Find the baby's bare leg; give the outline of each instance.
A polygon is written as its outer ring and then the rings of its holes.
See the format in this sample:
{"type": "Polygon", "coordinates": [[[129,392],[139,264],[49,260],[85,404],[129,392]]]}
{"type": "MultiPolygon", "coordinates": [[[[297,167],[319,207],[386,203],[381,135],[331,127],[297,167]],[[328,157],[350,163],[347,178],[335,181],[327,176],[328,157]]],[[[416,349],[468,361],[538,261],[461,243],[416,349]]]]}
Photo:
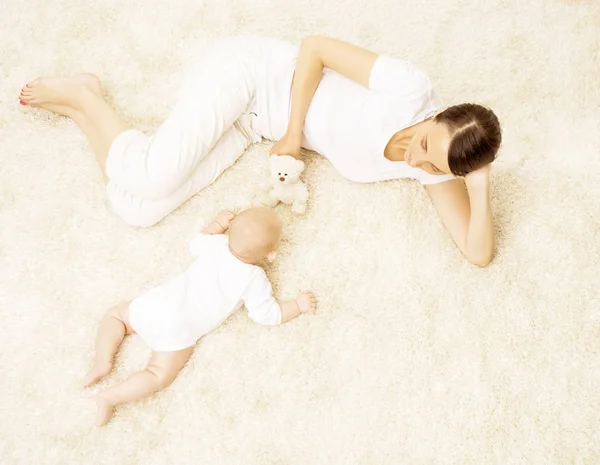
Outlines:
{"type": "Polygon", "coordinates": [[[191,355],[192,347],[181,350],[170,352],[153,352],[147,367],[143,370],[134,374],[122,383],[99,393],[97,397],[97,403],[98,409],[96,422],[97,426],[102,426],[110,420],[114,407],[127,402],[141,399],[169,386],[174,380],[191,355]]]}
{"type": "Polygon", "coordinates": [[[97,333],[95,356],[93,366],[83,379],[83,383],[85,387],[89,387],[97,382],[112,370],[114,357],[125,335],[133,332],[128,322],[128,312],[129,302],[124,302],[110,309],[104,316],[100,322],[97,333]]]}

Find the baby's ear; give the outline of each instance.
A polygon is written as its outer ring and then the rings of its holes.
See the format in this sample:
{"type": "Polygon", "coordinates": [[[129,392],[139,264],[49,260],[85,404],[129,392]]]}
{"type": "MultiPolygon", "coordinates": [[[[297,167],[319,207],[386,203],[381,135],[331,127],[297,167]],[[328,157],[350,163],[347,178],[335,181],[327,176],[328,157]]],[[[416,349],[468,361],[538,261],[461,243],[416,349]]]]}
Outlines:
{"type": "Polygon", "coordinates": [[[266,257],[268,262],[270,263],[274,262],[277,256],[277,251],[271,251],[266,257]]]}

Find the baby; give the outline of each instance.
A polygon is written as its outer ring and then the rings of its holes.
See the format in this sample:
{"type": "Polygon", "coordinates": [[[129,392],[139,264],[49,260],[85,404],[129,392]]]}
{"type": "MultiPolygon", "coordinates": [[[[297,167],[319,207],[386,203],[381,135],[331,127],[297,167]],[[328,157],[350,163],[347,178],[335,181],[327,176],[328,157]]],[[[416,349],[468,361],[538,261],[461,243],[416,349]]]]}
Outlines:
{"type": "Polygon", "coordinates": [[[316,310],[316,298],[312,292],[304,292],[295,299],[280,303],[273,298],[271,285],[264,271],[258,264],[264,259],[272,262],[275,258],[283,226],[274,212],[262,207],[247,209],[237,215],[228,211],[222,212],[191,241],[190,247],[194,261],[185,272],[133,300],[116,306],[108,311],[100,322],[97,335],[95,359],[92,367],[83,380],[85,387],[93,385],[112,370],[114,357],[126,334],[136,333],[153,349],[147,368],[134,374],[125,381],[98,394],[96,424],[101,427],[110,420],[115,406],[146,397],[170,385],[191,355],[192,349],[199,338],[221,325],[235,311],[245,304],[251,319],[265,325],[276,325],[290,320],[302,313],[314,314],[316,310]],[[228,236],[223,234],[229,229],[228,236]]]}

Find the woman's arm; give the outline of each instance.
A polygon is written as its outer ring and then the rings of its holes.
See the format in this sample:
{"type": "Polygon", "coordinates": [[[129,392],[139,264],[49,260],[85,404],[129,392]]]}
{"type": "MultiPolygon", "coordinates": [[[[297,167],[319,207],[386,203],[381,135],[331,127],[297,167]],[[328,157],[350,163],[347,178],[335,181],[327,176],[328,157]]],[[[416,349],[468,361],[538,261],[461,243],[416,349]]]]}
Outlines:
{"type": "Polygon", "coordinates": [[[461,252],[471,263],[483,267],[488,265],[494,256],[495,244],[494,226],[490,203],[489,186],[489,178],[490,164],[464,177],[466,179],[456,179],[442,183],[425,186],[442,221],[461,252]]]}
{"type": "Polygon", "coordinates": [[[339,40],[321,36],[309,36],[302,41],[299,51],[292,87],[292,99],[290,117],[286,134],[283,138],[272,147],[270,154],[286,154],[297,157],[299,156],[304,121],[311,101],[321,79],[324,67],[329,68],[367,87],[373,65],[378,55],[362,48],[339,40]]]}

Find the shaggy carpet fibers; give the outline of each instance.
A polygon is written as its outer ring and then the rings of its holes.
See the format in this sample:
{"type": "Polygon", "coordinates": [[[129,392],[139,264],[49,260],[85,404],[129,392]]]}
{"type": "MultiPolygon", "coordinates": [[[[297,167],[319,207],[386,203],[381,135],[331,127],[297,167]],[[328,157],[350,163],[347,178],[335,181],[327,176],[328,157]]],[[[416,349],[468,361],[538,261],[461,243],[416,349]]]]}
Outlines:
{"type": "Polygon", "coordinates": [[[193,0],[2,1],[0,17],[0,366],[0,464],[592,464],[600,462],[600,301],[599,290],[600,209],[599,48],[600,3],[594,1],[534,0],[523,2],[468,0],[378,0],[374,2],[351,0],[193,0]],[[187,240],[220,209],[239,207],[260,189],[266,170],[269,143],[255,145],[217,181],[154,228],[138,229],[126,225],[109,210],[99,170],[85,138],[70,120],[17,104],[19,88],[35,76],[94,72],[102,78],[111,103],[139,129],[151,131],[168,115],[179,83],[201,49],[215,37],[235,33],[257,33],[298,41],[307,34],[324,34],[345,39],[381,53],[407,58],[428,71],[446,103],[479,102],[494,107],[504,126],[504,144],[493,172],[492,202],[497,225],[498,254],[491,266],[482,270],[467,263],[457,251],[419,184],[409,180],[363,185],[347,182],[319,155],[307,153],[306,180],[312,195],[307,216],[294,219],[286,208],[277,207],[285,222],[285,239],[278,262],[267,270],[278,295],[285,298],[310,287],[320,294],[320,312],[271,329],[253,324],[242,310],[200,342],[189,362],[171,388],[144,401],[121,407],[107,427],[94,428],[94,393],[144,366],[149,351],[136,336],[126,341],[113,374],[89,391],[78,384],[92,360],[96,324],[107,308],[156,284],[189,264],[187,240]]]}

